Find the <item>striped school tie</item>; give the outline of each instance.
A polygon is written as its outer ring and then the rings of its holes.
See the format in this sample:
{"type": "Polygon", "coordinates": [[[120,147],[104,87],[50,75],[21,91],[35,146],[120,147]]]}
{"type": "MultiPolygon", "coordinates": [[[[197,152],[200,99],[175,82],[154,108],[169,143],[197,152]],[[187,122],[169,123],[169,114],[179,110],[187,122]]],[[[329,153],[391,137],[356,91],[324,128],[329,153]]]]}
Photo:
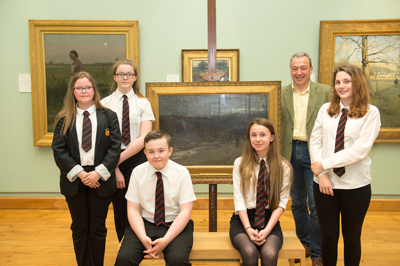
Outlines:
{"type": "Polygon", "coordinates": [[[123,101],[122,120],[122,142],[126,145],[128,145],[129,144],[131,140],[130,135],[130,128],[129,109],[129,104],[128,99],[126,95],[123,95],[124,100],[123,101]]]}
{"type": "Polygon", "coordinates": [[[165,218],[164,199],[163,184],[162,175],[160,172],[156,172],[157,178],[156,190],[155,197],[155,204],[154,223],[158,226],[164,224],[165,226],[165,218]]]}
{"type": "Polygon", "coordinates": [[[88,111],[84,111],[83,116],[84,116],[83,120],[82,131],[82,149],[86,152],[88,152],[92,147],[92,125],[89,116],[90,115],[88,111]]]}
{"type": "Polygon", "coordinates": [[[264,228],[265,226],[265,208],[268,202],[268,193],[266,189],[264,188],[268,186],[268,181],[267,179],[265,184],[264,182],[266,175],[267,170],[266,168],[265,161],[261,160],[260,164],[260,168],[258,176],[257,185],[257,189],[256,210],[254,222],[254,226],[253,227],[260,230],[264,228]]]}
{"type": "MultiPolygon", "coordinates": [[[[336,136],[335,147],[335,153],[339,151],[344,149],[344,135],[345,127],[347,120],[347,115],[348,109],[344,108],[342,109],[342,113],[338,124],[336,136]]],[[[343,176],[343,175],[345,172],[345,167],[342,167],[338,168],[333,168],[333,172],[339,177],[343,176]]]]}

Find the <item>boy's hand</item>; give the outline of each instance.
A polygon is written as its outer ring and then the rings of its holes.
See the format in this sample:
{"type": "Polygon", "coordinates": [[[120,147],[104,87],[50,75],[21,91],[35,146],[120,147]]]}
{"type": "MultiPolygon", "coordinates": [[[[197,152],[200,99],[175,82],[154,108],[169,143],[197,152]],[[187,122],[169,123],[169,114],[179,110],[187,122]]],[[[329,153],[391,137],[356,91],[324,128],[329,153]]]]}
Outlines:
{"type": "Polygon", "coordinates": [[[143,252],[149,255],[151,255],[151,254],[156,257],[159,258],[159,254],[163,251],[168,244],[167,241],[166,242],[164,238],[161,238],[157,239],[151,243],[152,247],[153,248],[148,249],[145,251],[143,252]]]}
{"type": "Polygon", "coordinates": [[[144,253],[148,254],[143,257],[146,258],[152,258],[157,259],[159,258],[158,254],[156,254],[150,250],[153,250],[152,243],[151,239],[147,236],[146,235],[145,239],[141,240],[141,241],[143,245],[146,249],[144,252],[144,253]]]}

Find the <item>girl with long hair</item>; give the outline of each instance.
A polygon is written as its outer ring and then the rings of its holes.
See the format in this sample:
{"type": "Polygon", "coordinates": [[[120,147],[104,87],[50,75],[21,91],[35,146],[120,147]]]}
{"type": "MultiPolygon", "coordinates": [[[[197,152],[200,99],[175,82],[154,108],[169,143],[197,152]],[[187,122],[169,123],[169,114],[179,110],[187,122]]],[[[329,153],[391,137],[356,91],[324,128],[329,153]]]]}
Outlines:
{"type": "Polygon", "coordinates": [[[334,266],[337,262],[337,250],[340,228],[341,226],[344,243],[344,262],[346,266],[352,266],[359,265],[361,257],[361,237],[362,225],[369,206],[371,195],[371,159],[367,156],[379,133],[381,122],[378,108],[370,104],[369,93],[364,76],[357,66],[346,64],[335,69],[332,82],[333,89],[330,103],[326,103],[321,107],[312,132],[310,143],[311,167],[314,174],[314,196],[320,224],[322,243],[322,258],[324,266],[334,266]]]}
{"type": "Polygon", "coordinates": [[[261,261],[262,265],[277,265],[278,254],[283,242],[283,236],[279,221],[279,219],[286,208],[289,197],[293,174],[290,163],[280,155],[279,148],[279,140],[273,125],[269,120],[262,118],[254,118],[250,123],[247,129],[246,139],[241,157],[237,158],[234,163],[233,174],[234,198],[235,211],[231,218],[230,227],[230,238],[235,248],[240,252],[244,266],[254,265],[258,265],[258,253],[260,253],[261,261]]]}
{"type": "Polygon", "coordinates": [[[121,137],[116,114],[110,110],[101,105],[98,91],[95,81],[88,72],[79,72],[72,77],[63,107],[56,117],[52,147],[56,164],[60,170],[60,183],[61,193],[65,196],[72,219],[71,229],[77,263],[80,266],[94,265],[103,266],[107,230],[105,224],[109,205],[113,194],[116,190],[115,169],[118,163],[121,141],[121,137]]]}
{"type": "Polygon", "coordinates": [[[133,60],[127,59],[121,59],[115,63],[112,69],[114,81],[110,90],[111,94],[100,101],[101,103],[112,110],[117,114],[122,137],[121,150],[118,167],[116,167],[117,191],[113,196],[112,200],[114,212],[114,219],[118,240],[121,241],[124,235],[125,230],[129,225],[127,217],[127,202],[125,198],[131,174],[134,168],[138,165],[147,161],[144,151],[144,138],[152,129],[152,124],[155,120],[149,101],[142,95],[139,89],[138,78],[138,69],[133,60]]]}

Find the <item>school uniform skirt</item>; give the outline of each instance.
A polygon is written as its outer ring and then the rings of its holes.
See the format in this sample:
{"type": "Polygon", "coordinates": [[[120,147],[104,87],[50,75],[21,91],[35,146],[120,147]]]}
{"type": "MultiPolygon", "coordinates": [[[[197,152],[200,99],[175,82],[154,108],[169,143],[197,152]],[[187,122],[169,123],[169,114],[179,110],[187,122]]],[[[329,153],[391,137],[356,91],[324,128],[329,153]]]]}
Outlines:
{"type": "MultiPolygon", "coordinates": [[[[233,214],[230,221],[230,228],[229,233],[231,241],[237,234],[242,233],[247,234],[239,216],[234,213],[233,214]]],[[[279,220],[272,230],[270,234],[276,235],[277,236],[281,239],[283,244],[283,236],[279,220]]],[[[255,215],[255,209],[247,209],[247,213],[251,227],[253,227],[254,223],[255,215]]],[[[269,209],[265,209],[265,225],[267,225],[272,213],[269,209]]]]}

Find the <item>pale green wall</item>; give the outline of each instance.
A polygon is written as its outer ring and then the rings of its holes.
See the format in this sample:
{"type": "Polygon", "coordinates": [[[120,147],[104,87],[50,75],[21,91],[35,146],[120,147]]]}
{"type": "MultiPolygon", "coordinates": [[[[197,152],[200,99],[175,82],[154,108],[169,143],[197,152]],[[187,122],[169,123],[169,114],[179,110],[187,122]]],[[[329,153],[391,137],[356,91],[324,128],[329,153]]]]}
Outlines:
{"type": "MultiPolygon", "coordinates": [[[[141,87],[143,91],[147,82],[166,82],[166,74],[181,74],[181,49],[207,49],[207,39],[206,0],[121,0],[117,1],[103,0],[71,0],[67,1],[51,0],[0,0],[0,7],[0,69],[1,84],[0,95],[0,140],[1,144],[0,161],[0,196],[17,195],[59,195],[58,172],[53,160],[51,147],[33,147],[32,128],[31,93],[18,93],[18,73],[30,73],[28,19],[70,19],[139,20],[140,47],[141,87]]],[[[318,73],[319,37],[319,21],[324,20],[374,19],[398,18],[400,13],[400,0],[338,0],[334,1],[318,0],[284,0],[278,1],[256,0],[217,0],[217,48],[240,48],[240,81],[281,80],[283,86],[291,81],[289,73],[289,59],[292,54],[299,51],[307,51],[314,60],[314,73],[318,73]]],[[[373,161],[373,193],[375,197],[400,197],[400,178],[398,162],[400,157],[400,144],[376,144],[369,155],[373,161]]],[[[232,187],[228,185],[219,187],[220,192],[231,193],[232,187]]],[[[207,186],[196,186],[197,195],[207,191],[207,186]]]]}

